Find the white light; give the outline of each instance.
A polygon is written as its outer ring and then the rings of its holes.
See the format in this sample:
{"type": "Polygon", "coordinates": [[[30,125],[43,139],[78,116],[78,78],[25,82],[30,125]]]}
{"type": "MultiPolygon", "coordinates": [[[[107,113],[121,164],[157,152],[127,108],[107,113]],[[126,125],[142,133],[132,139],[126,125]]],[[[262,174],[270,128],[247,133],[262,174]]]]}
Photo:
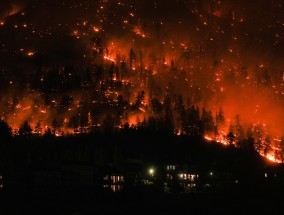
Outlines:
{"type": "Polygon", "coordinates": [[[154,169],[152,168],[149,169],[149,173],[152,177],[154,173],[154,169]]]}

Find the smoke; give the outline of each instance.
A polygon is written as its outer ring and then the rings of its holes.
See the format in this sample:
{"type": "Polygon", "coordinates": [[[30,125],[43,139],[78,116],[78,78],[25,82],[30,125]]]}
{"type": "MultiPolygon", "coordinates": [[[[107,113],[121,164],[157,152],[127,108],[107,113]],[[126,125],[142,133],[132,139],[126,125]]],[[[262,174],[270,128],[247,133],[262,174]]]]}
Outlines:
{"type": "Polygon", "coordinates": [[[27,3],[26,1],[15,1],[12,0],[8,1],[4,1],[0,2],[0,20],[4,20],[3,21],[7,18],[20,12],[26,7],[27,3]]]}
{"type": "Polygon", "coordinates": [[[260,124],[264,125],[270,134],[275,137],[283,136],[283,129],[284,129],[282,120],[284,116],[283,107],[283,101],[281,102],[276,99],[273,91],[268,87],[264,87],[258,88],[250,86],[247,86],[240,84],[240,86],[235,86],[225,82],[224,87],[224,91],[221,93],[212,97],[206,104],[207,107],[215,112],[219,111],[219,107],[222,107],[225,113],[225,116],[227,120],[227,125],[234,122],[234,117],[239,114],[242,125],[246,128],[251,124],[260,124]]]}
{"type": "MultiPolygon", "coordinates": [[[[221,3],[212,4],[213,1],[160,1],[151,2],[135,1],[122,1],[122,5],[117,6],[116,2],[110,2],[104,5],[104,9],[96,9],[97,4],[92,3],[89,9],[82,15],[82,8],[76,13],[75,7],[68,7],[55,1],[44,4],[33,10],[32,19],[43,29],[64,23],[68,27],[61,32],[64,36],[58,34],[36,41],[32,41],[43,65],[49,68],[54,65],[77,64],[78,68],[82,63],[82,56],[93,51],[92,37],[101,37],[104,44],[104,54],[116,61],[116,66],[120,67],[123,60],[130,66],[129,58],[131,48],[135,54],[135,62],[133,68],[129,68],[127,80],[134,83],[131,87],[130,103],[134,103],[138,92],[144,90],[147,103],[150,103],[150,95],[162,102],[166,93],[173,95],[182,95],[186,106],[196,105],[203,106],[215,113],[222,107],[224,111],[228,126],[234,119],[235,115],[240,115],[241,123],[246,127],[252,123],[258,123],[265,124],[270,133],[274,136],[282,136],[284,127],[282,120],[284,116],[283,105],[283,81],[279,75],[284,66],[282,61],[283,55],[283,33],[276,28],[272,30],[266,26],[281,25],[273,18],[275,13],[283,22],[283,12],[280,6],[281,1],[272,4],[267,1],[261,1],[257,4],[246,1],[220,1],[221,3]],[[66,41],[66,35],[70,36],[78,27],[81,39],[73,38],[66,41]],[[89,32],[95,26],[100,26],[100,32],[89,32]],[[141,73],[149,78],[142,82],[141,73]],[[82,40],[85,46],[86,50],[82,50],[82,40]],[[55,12],[51,17],[50,11],[55,12]],[[263,13],[264,9],[269,12],[263,13]],[[147,73],[152,73],[150,77],[147,73]]],[[[64,121],[64,117],[54,111],[43,113],[39,109],[33,110],[38,105],[35,100],[45,103],[36,93],[22,96],[26,99],[21,101],[21,108],[17,108],[8,114],[9,123],[14,127],[18,127],[26,120],[34,121],[38,119],[49,125],[54,117],[64,121]]],[[[27,4],[17,1],[6,3],[1,3],[0,19],[4,19],[23,10],[27,4]]],[[[93,55],[89,54],[89,65],[98,64],[93,55]]],[[[74,113],[62,113],[67,119],[78,114],[75,110],[74,113]]],[[[138,114],[130,114],[129,120],[134,123],[138,114]]],[[[140,121],[149,113],[139,114],[140,121]]],[[[127,92],[117,92],[127,98],[127,92]]],[[[79,91],[76,100],[80,100],[81,96],[79,91]]],[[[106,65],[105,70],[110,69],[106,65]]]]}

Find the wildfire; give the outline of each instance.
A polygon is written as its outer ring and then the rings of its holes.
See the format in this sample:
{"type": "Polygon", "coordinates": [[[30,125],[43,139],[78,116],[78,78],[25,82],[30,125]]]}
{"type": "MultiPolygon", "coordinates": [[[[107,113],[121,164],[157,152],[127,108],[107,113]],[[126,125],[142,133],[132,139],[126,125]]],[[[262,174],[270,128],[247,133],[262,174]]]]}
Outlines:
{"type": "Polygon", "coordinates": [[[104,56],[104,59],[108,61],[114,62],[116,61],[112,58],[107,56],[104,56]]]}
{"type": "Polygon", "coordinates": [[[134,33],[142,38],[146,38],[147,37],[146,33],[144,33],[142,29],[138,26],[135,26],[133,30],[134,33]]]}
{"type": "Polygon", "coordinates": [[[97,33],[100,32],[100,28],[98,27],[93,27],[93,31],[97,33]]]}
{"type": "Polygon", "coordinates": [[[17,14],[23,9],[18,5],[12,5],[12,8],[8,11],[6,13],[5,18],[6,18],[13,15],[17,14]]]}
{"type": "MultiPolygon", "coordinates": [[[[269,122],[281,121],[283,115],[282,100],[284,81],[284,73],[275,74],[279,80],[275,81],[271,76],[270,71],[283,70],[276,67],[277,62],[268,62],[262,58],[251,61],[249,53],[244,63],[241,62],[243,58],[237,43],[246,42],[242,40],[243,31],[239,36],[237,26],[234,27],[234,34],[229,37],[231,41],[225,41],[217,37],[233,31],[219,25],[217,17],[223,17],[223,10],[216,9],[211,12],[213,16],[204,15],[194,10],[201,22],[193,28],[200,32],[196,36],[193,31],[189,34],[176,31],[175,26],[168,24],[167,20],[145,23],[139,16],[139,12],[132,6],[127,9],[126,14],[120,17],[115,13],[117,20],[111,20],[108,15],[99,15],[108,12],[108,7],[99,5],[97,18],[94,23],[90,19],[82,18],[75,21],[74,25],[68,26],[68,34],[76,38],[82,38],[82,42],[92,39],[85,48],[84,56],[86,60],[91,59],[95,69],[87,72],[85,77],[72,80],[75,75],[60,69],[56,75],[60,76],[60,85],[72,88],[73,83],[77,86],[83,86],[84,90],[78,88],[78,93],[83,99],[86,92],[95,93],[94,98],[90,99],[92,106],[88,111],[88,117],[84,116],[84,109],[80,99],[69,106],[61,105],[61,89],[56,89],[47,75],[49,68],[42,68],[42,76],[34,78],[41,81],[38,85],[44,86],[48,83],[51,93],[49,105],[44,106],[41,98],[47,91],[41,91],[42,94],[38,100],[38,108],[34,104],[18,103],[17,98],[9,104],[12,109],[0,111],[12,122],[14,128],[18,127],[23,121],[28,119],[34,125],[37,120],[42,120],[45,125],[51,126],[52,117],[58,118],[60,130],[54,134],[61,137],[65,133],[81,133],[69,128],[73,118],[76,129],[83,128],[87,131],[92,126],[99,127],[105,112],[97,117],[92,116],[98,105],[108,106],[111,112],[118,112],[115,108],[120,108],[116,125],[125,122],[135,126],[151,112],[151,99],[161,101],[156,104],[157,112],[154,117],[160,116],[165,107],[164,103],[165,91],[168,82],[172,85],[167,92],[170,101],[169,108],[173,115],[175,134],[187,134],[186,129],[182,131],[177,118],[179,108],[175,109],[175,97],[181,95],[183,100],[185,118],[189,118],[187,112],[189,105],[203,105],[212,110],[212,116],[215,117],[216,106],[224,107],[226,116],[232,118],[234,114],[240,114],[244,119],[241,123],[245,130],[251,124],[263,119],[269,122]],[[133,108],[135,101],[135,93],[143,90],[146,94],[151,94],[151,98],[137,107],[133,108]],[[125,37],[118,38],[113,32],[106,32],[108,28],[119,32],[119,26],[124,30],[120,33],[128,31],[125,37]],[[274,96],[270,92],[270,87],[279,97],[279,106],[274,96]],[[77,126],[78,121],[88,118],[86,124],[77,126]],[[273,83],[268,87],[261,90],[262,84],[268,84],[273,83]],[[181,37],[173,37],[174,33],[181,33],[181,37]],[[124,98],[119,103],[117,99],[119,95],[124,98]],[[114,68],[107,65],[117,63],[114,68]],[[57,108],[64,113],[57,114],[57,108]],[[210,47],[216,47],[213,53],[210,47]],[[99,69],[96,64],[102,64],[99,69]],[[108,35],[106,40],[103,35],[108,35]],[[250,61],[254,64],[253,69],[250,61]],[[100,31],[106,33],[101,35],[100,31]],[[204,35],[199,35],[204,31],[204,35]],[[239,58],[234,60],[234,56],[239,58]],[[95,62],[98,58],[100,62],[95,62]],[[212,33],[210,29],[214,29],[212,33]]],[[[226,145],[237,145],[237,140],[228,139],[229,124],[233,124],[233,121],[226,121],[227,125],[217,131],[205,131],[204,139],[209,142],[213,141],[226,145]]],[[[264,155],[263,150],[267,133],[260,138],[261,155],[274,162],[280,163],[280,159],[270,151],[281,151],[280,143],[269,146],[269,152],[264,155]]],[[[11,28],[16,31],[26,28],[26,33],[30,28],[33,34],[41,36],[45,34],[38,31],[33,23],[12,23],[11,28]]],[[[34,48],[26,49],[21,46],[16,49],[23,56],[31,59],[39,53],[40,48],[34,48]]],[[[20,7],[12,5],[6,17],[22,11],[20,7]]],[[[25,94],[36,91],[30,83],[25,83],[25,94]]],[[[17,86],[19,81],[9,77],[7,82],[11,88],[17,86]]],[[[0,19],[0,26],[9,25],[4,16],[0,19]]],[[[3,43],[3,53],[8,50],[7,46],[3,43]]],[[[282,127],[274,129],[279,133],[283,131],[282,127]]],[[[237,14],[233,13],[233,20],[238,19],[237,14]]],[[[280,40],[281,34],[276,32],[276,37],[280,40]]],[[[284,123],[276,122],[274,128],[284,123]]],[[[65,26],[59,19],[59,27],[65,26]]],[[[182,25],[184,20],[176,22],[182,25]]],[[[118,5],[125,5],[119,1],[118,5]]],[[[214,118],[212,124],[217,123],[214,118]]],[[[240,22],[246,21],[243,17],[240,22]]],[[[255,44],[260,39],[256,38],[255,44]]],[[[282,134],[274,134],[270,137],[282,134]]],[[[4,69],[1,74],[5,75],[4,69]]],[[[233,131],[235,137],[237,132],[233,131]]],[[[104,0],[100,2],[109,2],[104,0]]]]}
{"type": "Polygon", "coordinates": [[[213,141],[213,138],[210,137],[206,135],[204,136],[205,140],[209,141],[213,141]]]}
{"type": "Polygon", "coordinates": [[[276,155],[274,155],[270,153],[269,153],[265,155],[262,153],[260,153],[260,155],[275,163],[281,163],[283,162],[279,159],[274,156],[276,155]]]}
{"type": "Polygon", "coordinates": [[[31,57],[35,55],[35,52],[29,51],[27,54],[28,57],[31,57]]]}
{"type": "Polygon", "coordinates": [[[24,110],[22,111],[29,110],[31,109],[31,106],[29,106],[22,109],[24,110]]]}
{"type": "Polygon", "coordinates": [[[215,136],[213,135],[206,135],[205,134],[204,139],[210,142],[214,141],[218,143],[220,143],[224,145],[229,145],[229,140],[228,142],[227,136],[225,132],[219,132],[221,133],[215,136]]]}

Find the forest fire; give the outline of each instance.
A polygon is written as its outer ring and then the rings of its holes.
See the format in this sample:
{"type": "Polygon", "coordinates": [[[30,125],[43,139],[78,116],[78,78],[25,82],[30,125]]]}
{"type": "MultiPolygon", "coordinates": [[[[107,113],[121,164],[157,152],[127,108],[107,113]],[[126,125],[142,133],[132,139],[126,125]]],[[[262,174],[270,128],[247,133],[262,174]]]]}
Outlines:
{"type": "Polygon", "coordinates": [[[56,18],[49,20],[44,24],[25,18],[36,16],[43,6],[39,5],[27,12],[17,6],[10,7],[0,16],[3,35],[11,35],[12,31],[17,37],[13,40],[7,36],[1,47],[1,56],[11,60],[0,64],[2,92],[0,115],[16,132],[27,122],[31,125],[33,132],[43,134],[49,129],[57,136],[92,132],[97,129],[106,130],[112,127],[121,131],[128,122],[130,127],[137,129],[142,126],[155,130],[162,129],[178,135],[201,136],[208,141],[215,141],[224,145],[232,145],[242,147],[252,140],[254,148],[262,155],[277,163],[281,160],[278,154],[282,154],[284,130],[283,120],[284,84],[283,61],[281,48],[284,42],[283,29],[283,16],[280,9],[267,3],[267,7],[272,7],[278,12],[279,20],[265,18],[262,22],[255,23],[251,16],[259,17],[251,6],[241,2],[238,8],[228,5],[221,1],[209,3],[205,1],[199,4],[194,1],[177,1],[171,5],[173,12],[167,15],[167,2],[146,3],[142,8],[138,1],[128,2],[99,1],[95,3],[70,5],[74,12],[74,16],[64,15],[66,6],[55,12],[56,18]],[[165,8],[159,16],[152,8],[165,8]],[[150,15],[144,16],[145,9],[149,10],[150,15]],[[20,61],[14,64],[16,58],[20,61]],[[36,132],[36,127],[42,128],[36,132]],[[110,13],[113,9],[117,13],[110,13]]]}
{"type": "Polygon", "coordinates": [[[147,37],[145,33],[141,30],[141,27],[137,26],[135,26],[133,30],[134,33],[139,36],[143,38],[146,38],[147,37]]]}
{"type": "Polygon", "coordinates": [[[100,28],[98,27],[93,27],[94,32],[100,32],[100,28]]]}
{"type": "Polygon", "coordinates": [[[114,62],[116,61],[112,58],[107,56],[104,56],[104,59],[108,61],[114,62]]]}
{"type": "Polygon", "coordinates": [[[27,56],[30,57],[34,56],[35,54],[35,52],[29,51],[28,53],[27,51],[27,56]]]}

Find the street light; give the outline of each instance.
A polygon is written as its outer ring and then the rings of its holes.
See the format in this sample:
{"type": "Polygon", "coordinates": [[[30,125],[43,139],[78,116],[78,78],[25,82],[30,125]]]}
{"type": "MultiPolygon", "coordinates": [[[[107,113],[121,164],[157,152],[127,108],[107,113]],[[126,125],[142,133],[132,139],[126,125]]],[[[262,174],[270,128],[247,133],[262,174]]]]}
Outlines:
{"type": "Polygon", "coordinates": [[[154,174],[155,170],[152,168],[151,167],[148,171],[150,176],[152,177],[154,174]]]}

